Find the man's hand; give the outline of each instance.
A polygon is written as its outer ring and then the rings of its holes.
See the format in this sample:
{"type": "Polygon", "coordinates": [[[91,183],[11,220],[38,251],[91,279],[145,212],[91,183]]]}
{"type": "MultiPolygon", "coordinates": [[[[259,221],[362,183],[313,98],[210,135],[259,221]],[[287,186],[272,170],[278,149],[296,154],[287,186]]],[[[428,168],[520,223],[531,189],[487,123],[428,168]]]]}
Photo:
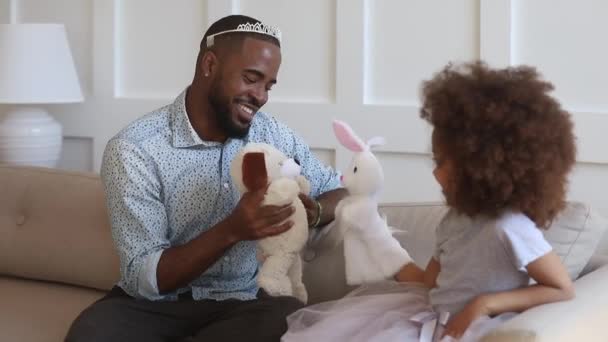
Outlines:
{"type": "Polygon", "coordinates": [[[316,201],[307,195],[300,192],[299,197],[303,204],[306,210],[307,217],[307,221],[309,226],[318,220],[320,214],[318,204],[317,206],[316,201]]]}
{"type": "Polygon", "coordinates": [[[231,234],[235,241],[252,240],[257,240],[265,237],[279,234],[288,230],[293,226],[293,222],[286,220],[296,211],[290,203],[282,206],[266,205],[262,205],[267,188],[257,190],[245,193],[240,200],[233,212],[227,219],[228,226],[231,234]]]}
{"type": "Polygon", "coordinates": [[[451,318],[447,324],[444,332],[444,336],[448,335],[457,339],[461,338],[473,321],[480,317],[488,314],[486,306],[484,303],[483,297],[479,296],[468,303],[463,310],[451,318]]]}

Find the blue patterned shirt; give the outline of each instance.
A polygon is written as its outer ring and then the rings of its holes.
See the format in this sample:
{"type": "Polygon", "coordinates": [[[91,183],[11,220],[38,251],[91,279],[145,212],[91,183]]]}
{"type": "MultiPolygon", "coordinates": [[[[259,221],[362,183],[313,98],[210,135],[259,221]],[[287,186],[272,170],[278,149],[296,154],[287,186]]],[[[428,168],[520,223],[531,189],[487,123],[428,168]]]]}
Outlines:
{"type": "Polygon", "coordinates": [[[240,195],[230,176],[230,164],[237,152],[248,142],[265,142],[273,145],[301,164],[303,173],[311,182],[311,196],[315,197],[340,185],[337,173],[317,160],[302,139],[286,126],[267,114],[260,112],[255,115],[248,135],[243,139],[229,139],[224,143],[203,141],[192,128],[185,110],[185,90],[174,102],[134,121],[109,141],[104,152],[101,171],[111,222],[113,238],[120,257],[120,286],[131,296],[156,300],[176,300],[179,293],[191,290],[194,299],[212,299],[221,300],[231,298],[246,300],[255,298],[258,288],[256,280],[258,266],[255,241],[243,241],[236,244],[203,273],[186,287],[165,295],[159,295],[156,280],[156,267],[164,249],[186,243],[227,217],[237,205],[240,195]]]}

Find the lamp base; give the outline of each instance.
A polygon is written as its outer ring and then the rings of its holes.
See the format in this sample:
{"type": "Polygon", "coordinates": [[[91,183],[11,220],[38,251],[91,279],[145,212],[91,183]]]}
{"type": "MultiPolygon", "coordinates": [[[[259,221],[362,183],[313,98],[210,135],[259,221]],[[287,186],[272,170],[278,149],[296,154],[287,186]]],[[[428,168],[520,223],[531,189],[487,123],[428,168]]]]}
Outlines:
{"type": "Polygon", "coordinates": [[[56,166],[60,155],[62,143],[62,128],[60,124],[42,108],[34,107],[17,106],[0,116],[0,164],[39,166],[52,168],[56,166]]]}

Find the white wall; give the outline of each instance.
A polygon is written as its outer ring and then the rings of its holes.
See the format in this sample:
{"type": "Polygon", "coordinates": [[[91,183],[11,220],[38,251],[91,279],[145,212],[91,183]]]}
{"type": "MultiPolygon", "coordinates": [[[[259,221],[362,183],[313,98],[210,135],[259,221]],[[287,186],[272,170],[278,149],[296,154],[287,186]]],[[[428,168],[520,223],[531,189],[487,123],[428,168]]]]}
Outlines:
{"type": "MultiPolygon", "coordinates": [[[[171,101],[191,80],[199,41],[208,24],[228,13],[245,13],[280,26],[283,31],[283,62],[278,83],[266,109],[302,133],[323,160],[339,168],[344,167],[351,156],[333,138],[330,123],[333,118],[346,119],[362,136],[384,135],[390,143],[377,152],[386,169],[387,185],[383,201],[429,201],[441,199],[440,192],[431,175],[432,163],[429,157],[429,128],[418,116],[418,85],[446,63],[481,58],[496,66],[526,63],[536,65],[557,87],[555,94],[574,115],[579,147],[579,161],[572,175],[570,198],[588,201],[608,216],[608,152],[604,149],[608,144],[608,71],[607,66],[608,1],[593,0],[267,0],[21,0],[20,13],[25,22],[65,22],[86,100],[83,104],[48,106],[50,110],[63,125],[66,136],[61,168],[98,171],[105,143],[124,125],[144,113],[171,101]]],[[[8,0],[0,0],[0,22],[7,20],[8,0]]]]}

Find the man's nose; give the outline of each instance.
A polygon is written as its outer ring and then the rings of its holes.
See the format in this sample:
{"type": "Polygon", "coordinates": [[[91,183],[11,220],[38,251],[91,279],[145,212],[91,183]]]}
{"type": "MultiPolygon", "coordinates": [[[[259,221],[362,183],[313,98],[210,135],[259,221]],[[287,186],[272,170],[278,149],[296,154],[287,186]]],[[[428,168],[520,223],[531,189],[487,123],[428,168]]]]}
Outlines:
{"type": "Polygon", "coordinates": [[[265,88],[263,87],[255,87],[250,93],[251,97],[256,101],[255,105],[259,107],[263,106],[267,101],[268,99],[268,94],[265,88]]]}

